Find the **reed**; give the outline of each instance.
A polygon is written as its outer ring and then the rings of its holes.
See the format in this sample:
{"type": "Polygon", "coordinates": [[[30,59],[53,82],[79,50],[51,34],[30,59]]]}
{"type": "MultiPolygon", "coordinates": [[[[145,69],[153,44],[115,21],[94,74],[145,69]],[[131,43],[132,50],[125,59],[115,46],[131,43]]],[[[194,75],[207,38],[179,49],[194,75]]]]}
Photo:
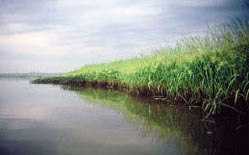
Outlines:
{"type": "Polygon", "coordinates": [[[238,19],[231,23],[220,27],[210,29],[208,33],[204,36],[185,38],[178,42],[176,46],[157,50],[154,54],[135,58],[107,63],[83,66],[83,67],[58,77],[36,80],[37,83],[47,83],[70,84],[98,86],[116,89],[143,96],[148,96],[156,98],[164,98],[176,103],[183,102],[187,104],[201,105],[206,113],[206,117],[219,113],[224,107],[242,115],[247,115],[248,110],[249,90],[249,20],[242,21],[238,19]]]}

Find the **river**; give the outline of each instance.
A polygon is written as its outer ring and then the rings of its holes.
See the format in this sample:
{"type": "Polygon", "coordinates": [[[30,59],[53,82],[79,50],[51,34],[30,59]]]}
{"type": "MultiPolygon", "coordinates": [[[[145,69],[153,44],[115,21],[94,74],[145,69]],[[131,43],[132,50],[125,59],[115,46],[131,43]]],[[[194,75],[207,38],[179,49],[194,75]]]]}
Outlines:
{"type": "Polygon", "coordinates": [[[70,88],[52,85],[30,84],[28,80],[22,79],[0,79],[0,154],[5,155],[103,155],[163,155],[168,154],[172,155],[185,154],[207,154],[211,152],[207,140],[206,132],[203,127],[199,110],[195,108],[187,108],[171,106],[166,106],[160,103],[152,104],[142,100],[133,98],[123,93],[114,91],[85,88],[70,88]]]}

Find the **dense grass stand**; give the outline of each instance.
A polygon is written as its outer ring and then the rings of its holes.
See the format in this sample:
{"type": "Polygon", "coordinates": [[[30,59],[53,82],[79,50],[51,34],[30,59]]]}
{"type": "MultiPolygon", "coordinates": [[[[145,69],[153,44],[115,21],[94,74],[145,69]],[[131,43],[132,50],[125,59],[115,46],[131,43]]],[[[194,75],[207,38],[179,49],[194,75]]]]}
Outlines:
{"type": "Polygon", "coordinates": [[[164,102],[176,104],[195,105],[202,107],[203,111],[203,121],[208,123],[207,127],[216,128],[215,133],[218,138],[217,145],[223,145],[223,143],[238,143],[246,146],[243,148],[247,149],[248,140],[249,96],[249,20],[244,21],[238,20],[231,24],[210,30],[205,36],[185,38],[173,48],[168,47],[163,49],[157,50],[154,54],[125,60],[121,60],[109,63],[92,65],[88,65],[76,70],[57,77],[39,79],[32,81],[35,83],[45,83],[60,84],[84,86],[99,87],[124,91],[134,95],[163,100],[164,102]],[[231,140],[226,139],[224,133],[230,135],[231,140]],[[221,129],[223,134],[219,134],[221,129]],[[242,137],[245,141],[239,139],[242,137]]]}

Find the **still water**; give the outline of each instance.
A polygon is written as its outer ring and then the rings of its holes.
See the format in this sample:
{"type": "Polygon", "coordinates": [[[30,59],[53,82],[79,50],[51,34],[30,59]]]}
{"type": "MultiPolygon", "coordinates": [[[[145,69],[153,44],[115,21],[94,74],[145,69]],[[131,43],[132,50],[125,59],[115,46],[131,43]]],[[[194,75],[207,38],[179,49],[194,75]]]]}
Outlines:
{"type": "Polygon", "coordinates": [[[0,154],[3,155],[118,155],[161,155],[200,154],[207,154],[205,134],[203,133],[199,114],[197,109],[190,110],[185,108],[177,108],[173,106],[164,106],[161,104],[148,104],[147,102],[132,98],[124,93],[91,89],[67,88],[59,86],[30,84],[28,80],[18,79],[0,79],[0,154]]]}

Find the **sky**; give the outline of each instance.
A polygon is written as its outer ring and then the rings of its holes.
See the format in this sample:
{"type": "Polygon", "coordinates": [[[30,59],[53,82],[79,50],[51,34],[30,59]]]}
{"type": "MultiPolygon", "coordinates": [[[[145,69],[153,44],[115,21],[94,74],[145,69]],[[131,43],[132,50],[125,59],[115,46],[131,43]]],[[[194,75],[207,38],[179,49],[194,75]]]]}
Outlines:
{"type": "Polygon", "coordinates": [[[194,35],[199,35],[207,31],[208,27],[225,23],[236,17],[241,17],[246,10],[244,0],[0,0],[0,73],[7,72],[65,72],[73,70],[87,64],[101,63],[138,56],[141,52],[152,51],[155,49],[162,48],[168,44],[172,44],[183,37],[194,35]]]}

